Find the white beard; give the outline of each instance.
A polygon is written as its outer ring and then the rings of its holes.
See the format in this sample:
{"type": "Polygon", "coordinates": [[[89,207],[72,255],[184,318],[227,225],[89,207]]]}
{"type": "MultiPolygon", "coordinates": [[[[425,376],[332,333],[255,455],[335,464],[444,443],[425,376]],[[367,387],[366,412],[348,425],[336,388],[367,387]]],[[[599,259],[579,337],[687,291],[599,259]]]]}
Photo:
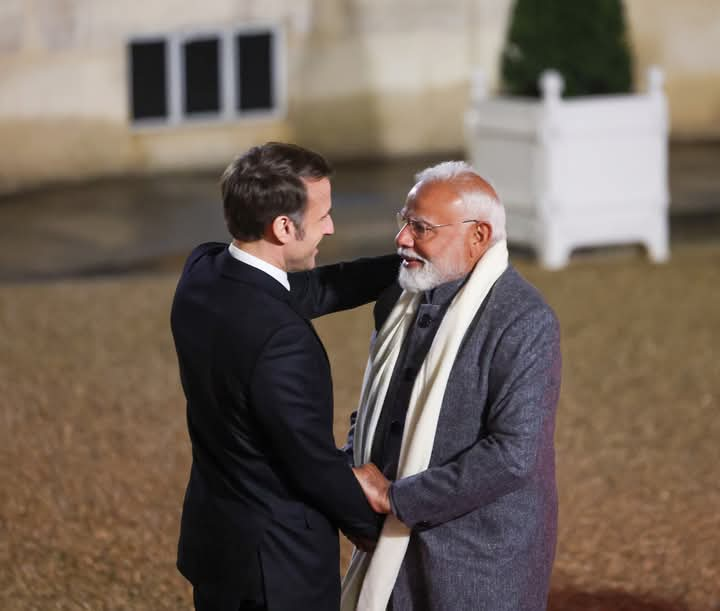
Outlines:
{"type": "Polygon", "coordinates": [[[403,265],[400,269],[398,279],[400,286],[405,290],[412,293],[416,293],[432,289],[441,284],[442,280],[437,272],[437,269],[429,263],[425,263],[420,269],[409,269],[403,265]]]}
{"type": "Polygon", "coordinates": [[[408,292],[415,293],[430,290],[444,283],[453,279],[462,274],[447,273],[439,268],[428,260],[421,257],[410,250],[400,248],[397,253],[420,261],[424,264],[418,269],[411,269],[402,264],[398,276],[398,282],[401,287],[408,292]]]}

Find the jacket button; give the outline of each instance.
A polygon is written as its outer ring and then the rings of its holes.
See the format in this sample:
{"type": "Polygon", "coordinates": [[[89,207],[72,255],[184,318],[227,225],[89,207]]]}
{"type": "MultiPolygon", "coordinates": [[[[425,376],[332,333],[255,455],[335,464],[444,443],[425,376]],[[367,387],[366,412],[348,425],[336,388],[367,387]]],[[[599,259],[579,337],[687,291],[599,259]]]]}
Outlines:
{"type": "Polygon", "coordinates": [[[421,328],[426,328],[430,325],[432,321],[432,317],[431,316],[427,314],[423,314],[418,322],[418,326],[421,328]]]}

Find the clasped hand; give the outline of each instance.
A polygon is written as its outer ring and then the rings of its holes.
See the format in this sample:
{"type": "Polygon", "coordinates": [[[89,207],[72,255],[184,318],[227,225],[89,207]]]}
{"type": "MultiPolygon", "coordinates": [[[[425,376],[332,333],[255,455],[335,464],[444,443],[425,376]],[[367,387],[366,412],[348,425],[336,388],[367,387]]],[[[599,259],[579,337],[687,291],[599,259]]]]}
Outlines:
{"type": "Polygon", "coordinates": [[[374,463],[367,463],[358,467],[353,467],[353,471],[371,507],[376,513],[383,514],[389,514],[391,511],[389,496],[390,482],[377,467],[374,463]]]}

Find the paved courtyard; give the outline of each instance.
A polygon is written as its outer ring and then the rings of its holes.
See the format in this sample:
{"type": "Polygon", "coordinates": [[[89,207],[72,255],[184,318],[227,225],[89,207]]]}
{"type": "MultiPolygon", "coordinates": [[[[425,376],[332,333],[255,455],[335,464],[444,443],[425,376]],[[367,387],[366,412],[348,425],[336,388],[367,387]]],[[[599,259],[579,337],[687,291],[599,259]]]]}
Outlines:
{"type": "MultiPolygon", "coordinates": [[[[29,281],[76,276],[99,275],[151,268],[173,263],[199,242],[216,239],[226,241],[227,235],[222,218],[218,182],[222,167],[213,172],[174,174],[145,177],[106,179],[81,184],[42,188],[32,192],[0,197],[0,281],[29,281]]],[[[400,208],[418,170],[441,159],[435,158],[414,158],[409,159],[338,164],[333,182],[336,234],[324,242],[323,260],[330,261],[342,256],[384,252],[391,248],[395,230],[394,213],[400,208]]],[[[720,237],[720,144],[675,144],[670,151],[671,243],[705,240],[720,237]]],[[[600,257],[626,255],[628,251],[616,248],[600,252],[600,257]]]]}
{"type": "MultiPolygon", "coordinates": [[[[100,181],[0,199],[0,610],[87,609],[154,611],[192,608],[188,586],[173,568],[179,513],[190,457],[183,402],[169,329],[169,308],[181,258],[197,241],[226,238],[220,218],[215,177],[206,174],[100,181]]],[[[673,156],[672,259],[665,265],[651,265],[639,248],[625,247],[578,253],[561,272],[541,271],[526,251],[512,254],[519,270],[542,291],[561,319],[564,371],[556,434],[560,505],[559,541],[549,611],[720,611],[720,243],[718,147],[688,147],[673,156]]],[[[337,233],[321,246],[324,260],[387,249],[395,229],[392,214],[401,203],[414,171],[432,159],[389,163],[340,165],[335,184],[337,233]]],[[[358,395],[370,327],[370,309],[363,308],[316,321],[333,365],[336,439],[341,442],[358,395]]],[[[350,547],[343,543],[343,563],[350,547]]]]}

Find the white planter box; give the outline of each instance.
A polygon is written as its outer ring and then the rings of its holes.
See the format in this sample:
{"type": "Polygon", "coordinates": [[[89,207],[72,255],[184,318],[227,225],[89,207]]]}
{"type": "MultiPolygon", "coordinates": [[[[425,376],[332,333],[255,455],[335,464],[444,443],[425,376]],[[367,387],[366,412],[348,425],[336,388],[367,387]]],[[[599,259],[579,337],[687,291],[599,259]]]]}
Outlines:
{"type": "Polygon", "coordinates": [[[489,97],[481,73],[474,79],[471,107],[465,115],[465,130],[469,156],[474,167],[495,186],[506,208],[508,241],[533,247],[544,267],[555,269],[565,266],[572,250],[577,247],[632,243],[644,243],[651,259],[660,262],[668,259],[667,104],[663,89],[663,74],[658,68],[651,68],[648,73],[648,92],[643,94],[561,98],[563,83],[559,74],[548,70],[540,79],[542,99],[489,97]]]}

